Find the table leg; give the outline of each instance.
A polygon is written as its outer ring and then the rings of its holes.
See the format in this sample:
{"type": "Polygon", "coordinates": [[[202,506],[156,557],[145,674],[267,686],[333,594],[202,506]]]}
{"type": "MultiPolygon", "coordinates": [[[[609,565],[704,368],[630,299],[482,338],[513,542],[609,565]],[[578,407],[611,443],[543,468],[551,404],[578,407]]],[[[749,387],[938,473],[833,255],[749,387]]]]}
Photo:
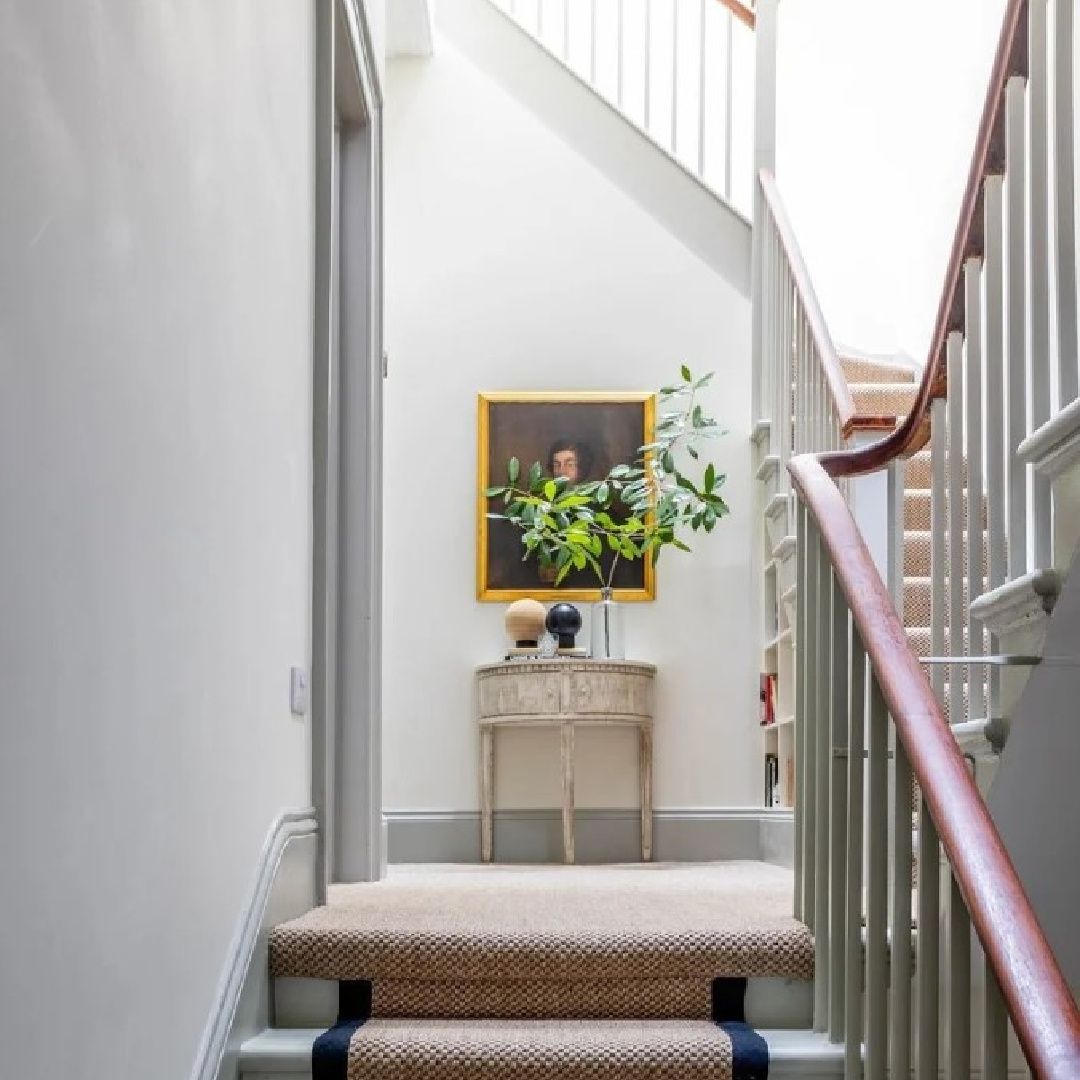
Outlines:
{"type": "Polygon", "coordinates": [[[574,837],[574,725],[567,723],[562,725],[561,755],[562,759],[563,803],[563,827],[564,861],[570,864],[575,862],[574,837]]]}
{"type": "Polygon", "coordinates": [[[652,732],[650,724],[642,724],[639,729],[640,735],[640,773],[641,795],[641,838],[642,862],[652,861],[653,831],[652,785],[652,732]]]}
{"type": "Polygon", "coordinates": [[[482,725],[480,729],[481,747],[481,859],[483,863],[491,863],[493,856],[493,803],[494,781],[494,729],[492,725],[482,725]]]}

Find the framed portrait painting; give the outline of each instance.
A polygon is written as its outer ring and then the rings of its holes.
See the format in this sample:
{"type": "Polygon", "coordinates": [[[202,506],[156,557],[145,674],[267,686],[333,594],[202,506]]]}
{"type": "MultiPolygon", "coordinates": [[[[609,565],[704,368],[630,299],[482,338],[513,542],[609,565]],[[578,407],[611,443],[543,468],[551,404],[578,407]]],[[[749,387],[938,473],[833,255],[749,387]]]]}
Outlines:
{"type": "MultiPolygon", "coordinates": [[[[505,392],[479,394],[477,593],[481,601],[508,601],[524,597],[588,601],[599,597],[599,584],[590,569],[571,571],[558,587],[536,558],[526,558],[521,531],[511,522],[487,517],[502,510],[502,498],[485,498],[486,489],[506,483],[508,462],[515,457],[520,461],[523,475],[537,461],[546,477],[567,476],[571,483],[602,479],[617,464],[633,465],[639,457],[639,448],[654,441],[655,398],[652,392],[604,393],[505,392]]],[[[652,600],[655,595],[654,567],[651,557],[617,564],[613,581],[615,598],[625,600],[652,600]]],[[[614,557],[607,551],[600,564],[614,557]]]]}

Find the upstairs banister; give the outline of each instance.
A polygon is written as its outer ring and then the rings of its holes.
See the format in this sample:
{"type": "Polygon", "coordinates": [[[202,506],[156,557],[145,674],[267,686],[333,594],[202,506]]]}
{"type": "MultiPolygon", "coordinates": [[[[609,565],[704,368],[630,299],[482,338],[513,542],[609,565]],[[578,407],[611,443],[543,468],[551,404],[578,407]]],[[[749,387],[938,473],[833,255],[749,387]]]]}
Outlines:
{"type": "Polygon", "coordinates": [[[756,16],[752,9],[743,4],[737,0],[718,0],[719,3],[728,10],[731,14],[745,25],[752,30],[756,28],[756,16]]]}
{"type": "Polygon", "coordinates": [[[982,256],[985,246],[984,223],[984,184],[988,176],[1004,172],[1006,155],[1005,98],[1007,85],[1013,76],[1026,76],[1028,69],[1027,13],[1029,0],[1009,0],[993,65],[937,313],[928,356],[914,406],[900,424],[885,439],[864,448],[835,455],[826,461],[829,474],[840,479],[880,470],[897,458],[906,457],[926,444],[933,400],[946,396],[945,350],[949,335],[964,329],[965,315],[964,264],[970,259],[982,256]]]}
{"type": "Polygon", "coordinates": [[[1040,1080],[1076,1080],[1080,1075],[1080,1015],[952,733],[911,648],[888,591],[835,481],[835,467],[844,455],[808,456],[793,458],[788,467],[798,492],[815,524],[850,613],[854,633],[862,645],[930,811],[979,938],[1000,985],[1027,1060],[1040,1080]]]}

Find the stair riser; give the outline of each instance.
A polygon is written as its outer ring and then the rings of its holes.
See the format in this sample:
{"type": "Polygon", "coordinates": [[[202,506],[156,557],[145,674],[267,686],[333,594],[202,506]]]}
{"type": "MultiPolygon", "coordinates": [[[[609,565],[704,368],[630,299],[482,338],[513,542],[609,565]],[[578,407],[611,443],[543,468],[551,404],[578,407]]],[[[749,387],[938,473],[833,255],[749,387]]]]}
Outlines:
{"type": "MultiPolygon", "coordinates": [[[[646,985],[613,995],[605,989],[591,995],[584,984],[570,985],[563,992],[555,983],[550,992],[527,995],[510,994],[497,1006],[490,994],[472,995],[457,992],[458,986],[434,984],[427,995],[423,986],[402,984],[390,995],[381,997],[376,983],[373,1006],[375,1016],[416,1018],[427,1016],[454,1018],[479,1016],[509,1018],[708,1019],[710,999],[707,985],[698,989],[671,987],[669,993],[650,991],[646,985]]],[[[754,1027],[796,1029],[807,1028],[812,1021],[813,993],[812,982],[777,978],[748,979],[745,1002],[747,1021],[754,1027]]],[[[337,1020],[338,983],[328,980],[280,977],[274,980],[274,1018],[276,1027],[330,1027],[337,1020]]]]}
{"type": "Polygon", "coordinates": [[[915,370],[909,366],[879,361],[841,358],[841,367],[848,383],[915,383],[915,370]]]}
{"type": "Polygon", "coordinates": [[[860,415],[905,417],[910,411],[917,395],[917,388],[912,385],[876,384],[851,384],[850,388],[856,412],[860,415]]]}
{"type": "MultiPolygon", "coordinates": [[[[932,544],[931,534],[925,530],[910,530],[904,535],[904,577],[927,577],[931,576],[932,544]]],[[[984,531],[983,538],[983,552],[982,565],[984,578],[988,572],[989,563],[988,536],[984,531]]],[[[965,575],[968,569],[968,553],[966,533],[963,544],[963,563],[965,575]]]]}
{"type": "MultiPolygon", "coordinates": [[[[930,616],[932,584],[928,579],[906,578],[903,584],[903,622],[906,627],[926,627],[932,625],[930,616]]],[[[967,608],[967,584],[966,579],[963,583],[963,610],[966,616],[967,608]]],[[[945,607],[947,612],[949,603],[948,592],[948,584],[946,583],[945,607]]]]}

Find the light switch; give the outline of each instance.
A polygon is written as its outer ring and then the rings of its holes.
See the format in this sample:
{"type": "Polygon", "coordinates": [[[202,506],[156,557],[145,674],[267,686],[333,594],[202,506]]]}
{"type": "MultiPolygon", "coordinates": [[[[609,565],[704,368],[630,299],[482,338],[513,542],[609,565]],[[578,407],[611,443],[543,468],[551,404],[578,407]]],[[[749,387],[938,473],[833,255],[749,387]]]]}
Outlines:
{"type": "Polygon", "coordinates": [[[308,669],[294,666],[291,670],[291,711],[298,716],[306,716],[309,710],[310,698],[310,679],[308,669]]]}

